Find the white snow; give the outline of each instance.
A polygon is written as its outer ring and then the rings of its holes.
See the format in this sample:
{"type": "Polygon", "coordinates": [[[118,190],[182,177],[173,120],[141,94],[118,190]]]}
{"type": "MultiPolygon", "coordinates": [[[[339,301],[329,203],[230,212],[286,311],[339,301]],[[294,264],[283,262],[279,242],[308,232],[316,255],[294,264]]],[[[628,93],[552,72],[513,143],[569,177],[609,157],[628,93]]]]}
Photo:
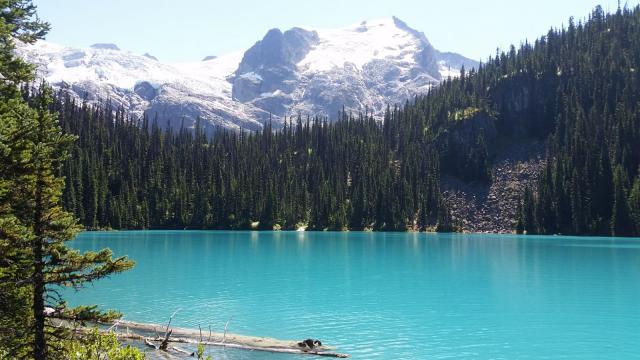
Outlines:
{"type": "Polygon", "coordinates": [[[447,79],[450,78],[452,79],[460,76],[460,69],[454,68],[452,68],[445,63],[444,61],[440,61],[438,65],[439,65],[439,72],[443,81],[447,79]]]}
{"type": "Polygon", "coordinates": [[[254,72],[250,72],[242,74],[239,77],[250,81],[255,83],[259,83],[263,81],[263,78],[258,74],[254,72]]]}
{"type": "Polygon", "coordinates": [[[319,35],[320,41],[298,65],[299,69],[320,72],[343,67],[349,63],[355,65],[357,69],[361,70],[364,64],[376,59],[388,59],[402,63],[411,64],[415,63],[414,56],[419,44],[415,36],[397,27],[393,18],[377,19],[339,29],[315,29],[319,35]]]}
{"type": "Polygon", "coordinates": [[[143,82],[148,82],[157,89],[168,83],[180,84],[202,93],[220,95],[231,89],[226,77],[234,72],[241,60],[243,53],[235,53],[227,55],[205,62],[198,62],[171,64],[164,64],[145,56],[126,51],[95,48],[75,49],[39,40],[36,44],[20,47],[19,52],[25,53],[27,57],[38,65],[38,71],[42,73],[50,83],[65,82],[69,84],[87,82],[110,85],[122,89],[133,90],[136,84],[143,82]]]}
{"type": "Polygon", "coordinates": [[[39,71],[44,74],[50,83],[55,83],[63,81],[71,84],[81,82],[92,82],[100,84],[106,84],[125,89],[132,89],[139,81],[148,81],[152,83],[163,83],[176,80],[179,76],[170,66],[162,64],[143,56],[124,51],[91,48],[83,49],[75,49],[41,41],[18,50],[28,53],[27,57],[36,62],[39,71]]]}

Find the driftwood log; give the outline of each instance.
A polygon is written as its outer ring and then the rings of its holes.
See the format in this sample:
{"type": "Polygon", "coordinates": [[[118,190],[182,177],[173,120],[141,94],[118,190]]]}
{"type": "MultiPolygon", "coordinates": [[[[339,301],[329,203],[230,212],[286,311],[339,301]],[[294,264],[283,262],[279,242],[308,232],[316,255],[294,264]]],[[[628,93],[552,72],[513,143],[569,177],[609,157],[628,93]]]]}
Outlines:
{"type": "Polygon", "coordinates": [[[194,357],[195,355],[195,353],[193,352],[189,352],[185,350],[181,349],[177,347],[171,347],[171,349],[175,351],[183,354],[189,356],[194,357]]]}
{"type": "MultiPolygon", "coordinates": [[[[142,339],[145,344],[146,345],[156,350],[159,350],[159,347],[154,344],[146,338],[142,337],[142,339]]],[[[119,333],[118,337],[122,338],[124,337],[120,334],[119,333]]],[[[137,340],[139,340],[138,338],[137,340]]]]}
{"type": "MultiPolygon", "coordinates": [[[[113,330],[119,339],[138,341],[155,350],[168,352],[169,350],[178,352],[184,355],[195,356],[194,353],[178,348],[172,344],[183,344],[212,346],[245,350],[295,354],[339,358],[349,358],[348,354],[335,352],[334,348],[321,344],[313,348],[300,347],[297,342],[258,337],[243,336],[227,333],[227,322],[224,333],[214,334],[209,327],[208,339],[204,341],[201,331],[176,328],[170,328],[171,318],[176,314],[174,313],[166,325],[164,337],[160,335],[156,329],[158,325],[137,323],[128,321],[119,321],[117,325],[101,330],[104,334],[113,330]],[[117,331],[117,326],[124,326],[127,331],[117,331]]],[[[88,327],[76,327],[61,320],[60,326],[67,326],[80,333],[90,331],[88,327]]]]}
{"type": "MultiPolygon", "coordinates": [[[[201,344],[207,346],[215,346],[256,351],[263,351],[279,353],[303,354],[339,358],[348,358],[349,355],[324,350],[302,349],[283,347],[266,347],[254,346],[224,342],[199,341],[187,338],[171,337],[167,342],[183,343],[190,344],[201,344]]],[[[164,342],[163,338],[150,339],[138,334],[132,333],[118,333],[118,338],[143,341],[148,345],[157,349],[160,349],[151,341],[164,342]]],[[[190,355],[193,353],[191,353],[181,350],[190,355]]]]}

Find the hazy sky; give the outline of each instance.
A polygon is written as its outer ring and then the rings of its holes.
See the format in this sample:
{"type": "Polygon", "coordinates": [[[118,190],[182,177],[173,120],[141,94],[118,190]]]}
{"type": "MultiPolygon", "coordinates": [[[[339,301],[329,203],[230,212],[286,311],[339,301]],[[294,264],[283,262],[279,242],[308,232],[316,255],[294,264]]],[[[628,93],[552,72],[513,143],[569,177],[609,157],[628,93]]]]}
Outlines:
{"type": "MultiPolygon", "coordinates": [[[[224,0],[34,0],[41,18],[52,23],[52,30],[47,37],[49,41],[76,47],[86,47],[94,43],[103,42],[116,43],[120,48],[139,53],[149,52],[164,62],[201,60],[204,56],[221,54],[246,49],[263,37],[267,30],[276,27],[285,30],[295,26],[319,28],[348,26],[368,19],[397,16],[413,28],[423,32],[438,50],[458,52],[474,59],[487,58],[497,47],[506,48],[512,43],[518,44],[526,38],[532,40],[547,32],[550,27],[561,27],[571,15],[578,19],[584,19],[597,4],[613,12],[617,7],[617,0],[434,0],[224,0]]],[[[628,6],[637,5],[640,0],[630,0],[628,6]]]]}

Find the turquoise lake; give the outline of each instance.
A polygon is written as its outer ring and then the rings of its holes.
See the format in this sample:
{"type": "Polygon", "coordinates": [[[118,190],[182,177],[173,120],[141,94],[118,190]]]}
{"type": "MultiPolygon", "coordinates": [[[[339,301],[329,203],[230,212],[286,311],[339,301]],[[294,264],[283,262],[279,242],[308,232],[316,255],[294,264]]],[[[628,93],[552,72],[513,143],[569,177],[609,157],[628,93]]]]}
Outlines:
{"type": "MultiPolygon", "coordinates": [[[[84,251],[110,247],[116,255],[128,255],[138,263],[133,270],[99,282],[77,293],[66,292],[71,304],[95,304],[123,312],[127,320],[164,323],[175,309],[180,309],[173,321],[174,326],[193,328],[211,326],[219,332],[231,317],[228,331],[232,333],[290,339],[317,338],[356,359],[640,359],[640,239],[442,234],[384,233],[134,231],[82,233],[71,245],[84,251]]],[[[214,359],[312,359],[293,355],[216,349],[214,359]]]]}

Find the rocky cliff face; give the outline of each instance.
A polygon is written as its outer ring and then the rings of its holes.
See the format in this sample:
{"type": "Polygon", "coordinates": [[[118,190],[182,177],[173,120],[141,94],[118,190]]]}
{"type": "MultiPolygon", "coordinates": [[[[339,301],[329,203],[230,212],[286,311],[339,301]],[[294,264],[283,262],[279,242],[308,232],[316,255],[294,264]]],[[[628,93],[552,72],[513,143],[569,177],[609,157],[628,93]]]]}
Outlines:
{"type": "Polygon", "coordinates": [[[277,116],[284,116],[288,108],[293,102],[292,94],[299,82],[297,63],[307,55],[313,45],[317,44],[319,40],[317,32],[295,28],[283,33],[278,29],[273,29],[268,32],[264,39],[258,42],[246,52],[238,68],[230,79],[233,83],[232,96],[234,100],[245,103],[249,103],[268,112],[277,116]]]}
{"type": "Polygon", "coordinates": [[[437,85],[443,78],[456,75],[463,64],[467,69],[476,66],[475,62],[455,53],[443,53],[433,48],[423,33],[416,31],[397,18],[365,21],[342,29],[310,29],[294,28],[283,32],[278,29],[269,30],[265,37],[245,52],[218,56],[208,56],[201,62],[165,64],[149,54],[139,55],[124,51],[112,44],[96,44],[86,49],[76,49],[43,42],[19,48],[18,53],[37,65],[39,74],[55,87],[64,88],[79,98],[94,102],[110,100],[139,116],[146,112],[152,118],[156,117],[161,125],[180,126],[183,122],[189,126],[199,116],[210,131],[218,127],[233,129],[260,129],[266,121],[272,121],[276,126],[289,116],[305,115],[335,118],[342,108],[355,112],[366,111],[375,116],[381,116],[386,106],[401,103],[437,85]]]}

